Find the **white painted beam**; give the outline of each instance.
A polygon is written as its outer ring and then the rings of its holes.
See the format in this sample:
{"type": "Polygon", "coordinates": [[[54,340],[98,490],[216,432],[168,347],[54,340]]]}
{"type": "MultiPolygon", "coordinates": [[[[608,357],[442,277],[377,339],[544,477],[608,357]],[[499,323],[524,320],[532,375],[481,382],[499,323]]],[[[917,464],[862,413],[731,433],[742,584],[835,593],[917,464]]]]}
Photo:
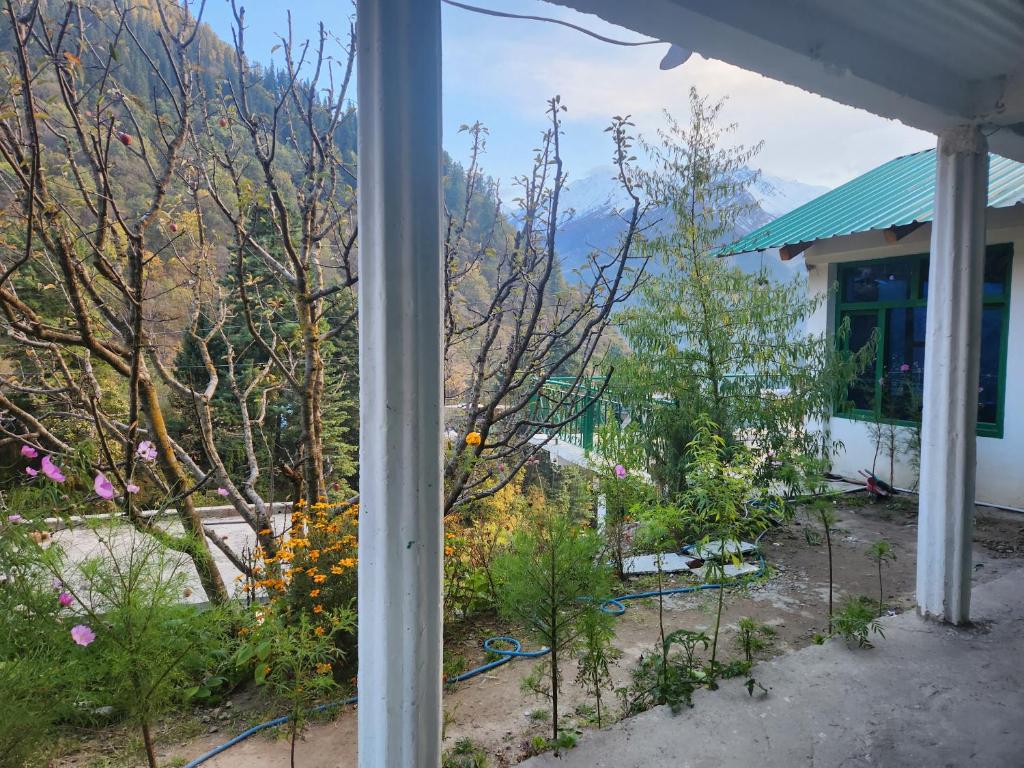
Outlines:
{"type": "Polygon", "coordinates": [[[917,602],[921,613],[958,624],[969,622],[976,463],[976,437],[988,171],[987,141],[977,126],[966,126],[939,134],[935,210],[930,251],[924,379],[917,570],[917,602]]]}
{"type": "MultiPolygon", "coordinates": [[[[1019,66],[1012,72],[978,81],[941,56],[924,56],[864,28],[855,28],[827,9],[827,3],[769,2],[762,0],[645,0],[636,3],[617,0],[550,0],[657,39],[678,44],[684,48],[805,89],[835,101],[898,120],[910,126],[936,133],[967,122],[987,122],[1000,129],[992,138],[993,151],[1024,162],[1024,135],[1012,129],[1016,82],[1023,74],[1019,66]]],[[[899,8],[892,8],[879,23],[893,23],[891,17],[899,8]]],[[[862,13],[880,13],[877,4],[862,13]]]]}
{"type": "Polygon", "coordinates": [[[971,96],[966,79],[910,52],[839,23],[816,8],[794,3],[766,3],[760,0],[646,0],[642,3],[624,3],[619,0],[554,0],[556,4],[566,5],[655,38],[677,43],[706,57],[718,59],[812,91],[844,103],[885,115],[887,110],[913,109],[925,128],[934,128],[967,111],[971,96]]]}
{"type": "Polygon", "coordinates": [[[442,404],[441,353],[442,262],[441,242],[441,40],[439,0],[360,0],[357,11],[359,206],[360,463],[358,737],[360,768],[425,767],[440,765],[442,624],[441,591],[443,541],[441,456],[442,404]]]}

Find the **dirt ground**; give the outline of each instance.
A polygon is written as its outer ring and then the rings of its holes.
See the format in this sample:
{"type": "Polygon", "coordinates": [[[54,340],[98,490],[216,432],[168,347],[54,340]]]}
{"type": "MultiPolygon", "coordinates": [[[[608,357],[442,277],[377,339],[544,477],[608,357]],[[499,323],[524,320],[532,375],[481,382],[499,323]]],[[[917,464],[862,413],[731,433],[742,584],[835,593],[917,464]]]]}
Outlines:
{"type": "MultiPolygon", "coordinates": [[[[768,578],[727,592],[719,656],[727,660],[740,655],[735,643],[737,620],[749,616],[774,628],[777,633],[766,657],[806,645],[827,628],[828,561],[818,526],[800,512],[792,524],[767,532],[761,545],[770,569],[768,578]]],[[[912,606],[915,575],[916,497],[899,498],[886,503],[870,503],[862,493],[837,498],[835,506],[837,521],[833,529],[835,601],[837,609],[848,596],[865,595],[878,599],[877,571],[864,552],[870,543],[882,537],[893,543],[897,559],[883,568],[885,599],[891,611],[902,611],[912,606]]],[[[445,748],[466,737],[485,750],[494,766],[511,766],[529,755],[530,737],[549,734],[548,703],[521,691],[521,682],[536,663],[519,659],[445,692],[445,748]]],[[[978,507],[974,559],[977,579],[992,579],[1024,558],[1024,516],[978,507]]],[[[216,731],[164,744],[159,756],[164,765],[179,766],[219,744],[259,720],[256,705],[241,698],[193,723],[191,730],[216,731]]],[[[349,707],[330,722],[311,725],[298,749],[298,763],[305,768],[348,768],[356,765],[356,719],[354,709],[349,707]]],[[[657,603],[653,600],[629,602],[626,613],[618,620],[616,646],[624,653],[613,671],[616,687],[626,684],[638,657],[654,648],[658,635],[657,603]]],[[[287,742],[274,734],[254,737],[203,764],[208,768],[283,768],[289,764],[287,742]]],[[[705,592],[665,598],[666,631],[682,628],[711,631],[716,592],[705,592]]],[[[482,662],[481,641],[499,628],[485,622],[473,627],[474,634],[446,647],[448,656],[463,655],[468,668],[482,662]]],[[[563,728],[572,726],[576,707],[588,700],[572,683],[576,667],[572,663],[565,673],[566,683],[562,698],[563,728]]],[[[128,759],[96,761],[95,751],[86,750],[55,763],[61,767],[132,765],[128,759]]],[[[614,714],[619,705],[612,695],[605,704],[614,714]]],[[[648,588],[648,582],[630,582],[627,589],[648,588]]],[[[583,722],[574,723],[581,728],[592,727],[583,722]]],[[[669,578],[670,585],[686,582],[669,578]]]]}

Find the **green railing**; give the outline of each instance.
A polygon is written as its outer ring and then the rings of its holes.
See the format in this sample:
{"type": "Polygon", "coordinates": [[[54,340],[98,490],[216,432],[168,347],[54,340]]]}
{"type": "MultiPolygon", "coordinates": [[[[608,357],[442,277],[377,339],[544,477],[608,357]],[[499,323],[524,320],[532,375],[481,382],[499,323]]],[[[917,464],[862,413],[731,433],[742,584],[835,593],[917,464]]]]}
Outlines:
{"type": "MultiPolygon", "coordinates": [[[[588,451],[594,449],[594,441],[597,430],[612,419],[621,420],[625,409],[621,401],[615,398],[610,387],[602,392],[603,378],[597,378],[581,381],[571,376],[550,378],[532,400],[532,415],[536,422],[559,425],[539,430],[544,434],[556,434],[560,440],[579,446],[588,451]]],[[[776,381],[770,379],[762,383],[763,395],[768,396],[774,391],[780,394],[785,388],[787,382],[781,378],[776,381]]],[[[722,378],[722,387],[727,388],[749,378],[749,374],[732,374],[722,378]]],[[[667,402],[652,396],[652,404],[667,402]]]]}
{"type": "Polygon", "coordinates": [[[609,421],[621,417],[623,405],[602,392],[603,379],[578,380],[574,377],[551,377],[543,386],[532,402],[532,415],[535,421],[556,426],[541,429],[542,434],[557,434],[559,439],[589,451],[594,448],[594,437],[598,428],[609,421]]]}

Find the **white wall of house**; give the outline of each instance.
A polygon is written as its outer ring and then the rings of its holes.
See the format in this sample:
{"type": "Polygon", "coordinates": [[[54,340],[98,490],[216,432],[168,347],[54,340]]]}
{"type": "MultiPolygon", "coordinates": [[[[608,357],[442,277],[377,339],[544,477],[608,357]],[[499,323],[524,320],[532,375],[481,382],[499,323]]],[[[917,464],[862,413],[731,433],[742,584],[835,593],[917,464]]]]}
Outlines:
{"type": "MultiPolygon", "coordinates": [[[[977,501],[1024,510],[1024,205],[988,211],[987,244],[1012,243],[1014,247],[1009,302],[1009,325],[1004,403],[1003,436],[999,438],[979,436],[977,446],[977,501]]],[[[830,290],[836,279],[836,264],[856,261],[921,254],[929,251],[931,225],[924,225],[896,243],[889,244],[880,231],[860,233],[819,242],[805,252],[809,289],[814,293],[831,295],[809,322],[809,332],[828,331],[830,339],[834,328],[836,296],[830,290]]],[[[832,438],[843,442],[846,448],[836,456],[833,467],[835,473],[854,479],[859,469],[870,469],[875,456],[875,444],[869,433],[869,423],[833,415],[829,422],[832,438]]],[[[898,487],[916,487],[917,477],[913,466],[898,456],[895,468],[895,482],[898,487]]],[[[888,481],[888,458],[882,449],[878,459],[878,476],[888,481]]]]}

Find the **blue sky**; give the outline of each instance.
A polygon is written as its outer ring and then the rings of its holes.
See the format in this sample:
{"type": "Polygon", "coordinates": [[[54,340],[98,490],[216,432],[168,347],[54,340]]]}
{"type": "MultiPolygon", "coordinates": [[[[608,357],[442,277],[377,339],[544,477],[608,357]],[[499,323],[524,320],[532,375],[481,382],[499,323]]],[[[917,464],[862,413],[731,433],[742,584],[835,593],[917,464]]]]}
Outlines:
{"type": "MultiPolygon", "coordinates": [[[[640,132],[651,136],[663,123],[663,109],[684,116],[690,85],[715,98],[728,98],[724,117],[739,124],[734,141],[749,145],[763,139],[766,143],[757,163],[767,174],[832,187],[899,155],[935,145],[932,136],[723,63],[695,56],[678,69],[663,73],[657,66],[668,46],[624,48],[603,43],[562,27],[538,22],[492,18],[445,6],[443,13],[444,53],[444,127],[446,148],[458,159],[466,157],[466,139],[456,134],[460,124],[481,120],[491,131],[485,164],[489,172],[506,182],[527,171],[544,122],[545,99],[557,93],[568,107],[565,123],[564,156],[570,174],[578,178],[610,160],[611,148],[604,128],[613,114],[631,114],[640,132]]],[[[333,32],[345,32],[351,8],[344,0],[308,0],[290,5],[280,0],[247,0],[248,47],[253,58],[266,60],[286,24],[286,11],[291,6],[296,38],[314,37],[321,18],[333,32]]],[[[597,19],[536,0],[470,0],[476,4],[495,9],[565,19],[615,38],[638,40],[637,35],[597,19]]],[[[222,37],[230,41],[231,15],[227,0],[208,0],[205,18],[222,37]]]]}

